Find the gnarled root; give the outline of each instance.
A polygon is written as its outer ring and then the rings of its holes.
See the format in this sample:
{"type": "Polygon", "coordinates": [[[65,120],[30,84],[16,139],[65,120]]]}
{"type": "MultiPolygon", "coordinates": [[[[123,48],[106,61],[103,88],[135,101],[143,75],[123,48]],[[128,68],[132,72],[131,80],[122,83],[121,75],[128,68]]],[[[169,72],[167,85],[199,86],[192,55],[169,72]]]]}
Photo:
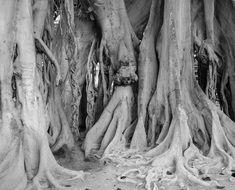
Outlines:
{"type": "Polygon", "coordinates": [[[104,156],[109,154],[113,149],[118,150],[118,146],[125,145],[125,140],[123,135],[124,131],[128,128],[131,122],[131,109],[133,101],[133,94],[132,89],[129,85],[125,87],[118,87],[116,88],[112,97],[99,119],[93,127],[89,130],[87,134],[84,143],[85,155],[86,159],[95,155],[98,157],[104,156]]]}
{"type": "MultiPolygon", "coordinates": [[[[226,118],[219,118],[220,114],[213,110],[212,119],[212,134],[211,147],[209,152],[206,157],[194,144],[188,123],[188,116],[186,113],[185,109],[179,106],[174,116],[165,139],[155,148],[139,156],[135,156],[129,153],[128,159],[115,159],[121,164],[129,166],[142,165],[141,170],[135,171],[132,169],[126,172],[119,177],[121,182],[127,182],[139,185],[137,178],[145,179],[145,188],[149,190],[160,187],[162,187],[177,183],[181,188],[186,187],[191,184],[198,184],[204,186],[214,186],[221,187],[217,181],[212,180],[209,176],[216,173],[230,174],[232,169],[234,169],[234,148],[227,138],[220,122],[226,118]]],[[[221,111],[214,105],[213,105],[214,109],[221,111]]]]}
{"type": "Polygon", "coordinates": [[[64,189],[67,187],[71,187],[74,180],[79,179],[79,178],[83,180],[84,180],[85,173],[82,171],[73,171],[62,167],[58,165],[51,152],[47,144],[43,141],[42,140],[39,144],[39,149],[40,161],[38,171],[35,177],[33,177],[32,182],[33,183],[29,184],[28,188],[30,188],[33,186],[37,188],[35,189],[41,189],[47,187],[54,187],[57,189],[64,189]]]}

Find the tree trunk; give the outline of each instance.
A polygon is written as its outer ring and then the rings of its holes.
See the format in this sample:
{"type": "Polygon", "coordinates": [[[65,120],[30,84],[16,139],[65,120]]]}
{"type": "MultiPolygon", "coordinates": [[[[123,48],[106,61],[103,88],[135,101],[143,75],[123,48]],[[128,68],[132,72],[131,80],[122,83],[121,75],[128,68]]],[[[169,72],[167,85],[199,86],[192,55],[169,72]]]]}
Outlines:
{"type": "MultiPolygon", "coordinates": [[[[21,0],[16,3],[12,1],[5,2],[1,12],[6,19],[1,19],[2,24],[1,47],[4,50],[1,56],[3,72],[1,72],[1,117],[1,125],[4,138],[0,140],[2,145],[1,154],[1,160],[5,160],[1,164],[1,174],[4,178],[0,188],[7,189],[24,189],[27,184],[26,178],[34,183],[31,184],[40,190],[43,182],[50,187],[62,188],[71,184],[71,179],[83,177],[83,172],[75,172],[61,167],[56,162],[49,147],[47,136],[47,129],[44,103],[39,88],[40,79],[36,67],[36,56],[33,29],[32,5],[31,0],[21,0]],[[12,99],[13,95],[11,86],[13,73],[12,64],[15,60],[14,64],[21,68],[21,79],[19,83],[17,91],[19,95],[20,104],[14,106],[12,99]],[[14,61],[15,53],[16,43],[18,56],[14,61]],[[7,142],[7,147],[5,142],[7,142]]],[[[35,21],[36,26],[40,25],[35,21]]]]}
{"type": "Polygon", "coordinates": [[[2,18],[0,21],[1,28],[0,33],[0,75],[0,129],[1,137],[0,156],[1,164],[0,162],[1,185],[2,189],[10,190],[18,188],[23,190],[27,183],[27,179],[26,175],[24,171],[24,157],[22,141],[23,139],[23,129],[20,120],[19,114],[17,109],[14,104],[13,100],[12,85],[11,87],[13,72],[13,56],[15,52],[15,28],[16,18],[15,14],[17,3],[12,0],[7,1],[1,1],[0,13],[2,18]]]}
{"type": "Polygon", "coordinates": [[[132,168],[117,178],[121,182],[130,182],[138,185],[142,179],[146,189],[150,190],[176,183],[183,188],[195,183],[206,186],[212,185],[222,188],[217,181],[207,181],[203,178],[214,173],[230,174],[235,168],[235,134],[234,123],[230,120],[235,118],[234,89],[235,33],[235,11],[231,0],[150,0],[146,1],[138,0],[51,1],[45,0],[2,1],[0,25],[0,133],[2,137],[0,141],[0,181],[2,189],[25,189],[26,187],[40,189],[44,187],[62,189],[72,185],[71,180],[84,177],[84,173],[71,171],[58,165],[51,151],[56,151],[65,146],[71,150],[75,142],[83,139],[83,134],[87,134],[83,143],[86,158],[93,159],[106,158],[132,168]],[[59,18],[59,24],[55,25],[53,16],[59,18]],[[138,180],[132,179],[135,174],[138,180]],[[81,124],[87,125],[81,128],[81,124]]]}

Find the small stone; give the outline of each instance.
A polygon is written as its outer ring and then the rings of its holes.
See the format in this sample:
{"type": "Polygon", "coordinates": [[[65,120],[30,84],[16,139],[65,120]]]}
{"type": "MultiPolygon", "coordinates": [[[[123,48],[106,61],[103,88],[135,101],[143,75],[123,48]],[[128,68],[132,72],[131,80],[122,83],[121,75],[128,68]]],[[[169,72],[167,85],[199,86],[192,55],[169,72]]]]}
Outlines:
{"type": "Polygon", "coordinates": [[[125,179],[127,177],[125,176],[121,176],[120,179],[125,179]]]}

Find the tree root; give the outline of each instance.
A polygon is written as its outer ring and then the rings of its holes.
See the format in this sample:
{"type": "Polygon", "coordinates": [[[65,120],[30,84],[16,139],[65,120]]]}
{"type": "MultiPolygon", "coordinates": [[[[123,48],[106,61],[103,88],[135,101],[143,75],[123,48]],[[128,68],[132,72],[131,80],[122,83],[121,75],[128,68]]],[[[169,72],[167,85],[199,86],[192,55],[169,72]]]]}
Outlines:
{"type": "Polygon", "coordinates": [[[227,139],[221,127],[215,124],[219,122],[218,114],[213,115],[214,124],[212,125],[213,131],[210,153],[205,157],[193,143],[188,122],[188,117],[184,109],[179,107],[178,114],[173,118],[167,135],[163,142],[161,143],[155,148],[139,156],[133,156],[133,153],[126,154],[124,156],[120,154],[115,156],[109,157],[112,160],[126,166],[142,166],[142,172],[138,169],[132,169],[119,176],[118,180],[121,182],[126,182],[140,185],[141,183],[134,179],[140,178],[139,175],[145,179],[145,188],[149,190],[155,189],[177,183],[182,188],[192,184],[198,184],[204,186],[222,186],[216,181],[210,179],[210,177],[208,182],[204,176],[210,176],[210,174],[224,172],[222,173],[230,174],[231,170],[234,169],[234,148],[227,139]],[[127,175],[134,172],[138,174],[130,176],[127,175]],[[227,146],[226,152],[222,149],[227,146]]]}
{"type": "Polygon", "coordinates": [[[116,88],[112,97],[96,124],[89,130],[87,134],[84,142],[85,156],[87,158],[94,156],[94,155],[99,158],[103,155],[107,155],[113,151],[115,145],[115,151],[117,146],[121,146],[124,144],[119,142],[123,141],[123,135],[124,131],[128,128],[131,122],[131,108],[133,99],[133,95],[132,90],[130,86],[125,87],[118,87],[116,88]]]}
{"type": "Polygon", "coordinates": [[[82,171],[73,171],[62,167],[58,165],[51,152],[48,146],[43,142],[41,142],[39,146],[40,146],[40,162],[37,174],[34,178],[33,176],[32,182],[33,183],[29,184],[28,188],[35,187],[39,190],[40,189],[47,187],[54,187],[57,189],[64,189],[72,186],[72,182],[78,179],[80,179],[84,180],[85,173],[82,171]]]}
{"type": "Polygon", "coordinates": [[[36,43],[36,45],[39,49],[45,53],[54,65],[56,69],[57,74],[56,79],[56,85],[58,85],[61,79],[61,75],[60,68],[59,64],[51,51],[43,41],[41,38],[35,35],[34,36],[36,43]]]}
{"type": "Polygon", "coordinates": [[[57,151],[62,147],[63,147],[65,144],[69,151],[70,150],[74,147],[74,139],[71,131],[65,114],[62,107],[61,102],[60,100],[59,100],[57,105],[60,122],[60,125],[61,127],[59,135],[57,137],[55,142],[51,148],[51,149],[53,152],[57,151]]]}
{"type": "Polygon", "coordinates": [[[86,83],[87,104],[87,109],[86,126],[86,130],[88,131],[93,125],[95,121],[95,99],[97,95],[95,90],[94,87],[94,77],[95,73],[92,71],[96,70],[94,69],[93,58],[94,50],[96,42],[96,40],[94,39],[91,46],[88,57],[86,67],[87,65],[86,83]]]}
{"type": "Polygon", "coordinates": [[[54,152],[58,151],[62,146],[66,146],[67,149],[70,150],[73,148],[74,144],[74,140],[67,118],[63,109],[60,94],[59,89],[60,88],[55,86],[55,79],[54,75],[55,73],[53,69],[50,72],[51,83],[49,101],[47,105],[48,110],[49,114],[49,123],[50,121],[48,132],[49,133],[48,138],[50,143],[51,149],[54,152]]]}
{"type": "Polygon", "coordinates": [[[139,84],[138,101],[138,120],[131,144],[131,148],[144,149],[147,145],[147,136],[145,126],[147,115],[147,108],[151,98],[155,90],[156,86],[157,75],[158,69],[157,57],[155,49],[156,39],[160,30],[161,25],[161,21],[157,22],[155,21],[160,19],[160,13],[161,13],[160,9],[162,1],[153,1],[151,7],[149,20],[144,33],[143,39],[140,46],[140,53],[138,69],[139,84]]]}

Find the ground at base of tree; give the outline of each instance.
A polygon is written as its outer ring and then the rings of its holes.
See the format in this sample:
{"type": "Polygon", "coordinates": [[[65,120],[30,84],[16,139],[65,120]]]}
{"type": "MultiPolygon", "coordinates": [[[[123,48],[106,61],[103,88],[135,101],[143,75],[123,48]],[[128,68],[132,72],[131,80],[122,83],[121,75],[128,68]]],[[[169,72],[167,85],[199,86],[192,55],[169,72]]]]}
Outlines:
{"type": "MultiPolygon", "coordinates": [[[[75,170],[83,170],[88,173],[85,178],[84,181],[80,180],[76,183],[76,187],[70,190],[145,190],[145,188],[140,186],[141,187],[136,187],[136,185],[129,183],[122,183],[118,182],[117,178],[125,172],[132,168],[128,167],[119,166],[113,163],[109,163],[105,162],[105,163],[96,162],[84,161],[84,155],[80,150],[76,149],[68,156],[63,156],[66,154],[60,154],[56,156],[59,164],[67,168],[75,170]]],[[[173,185],[167,187],[166,186],[164,190],[214,190],[219,189],[230,190],[234,190],[235,182],[231,182],[224,176],[219,175],[209,176],[213,179],[217,179],[217,180],[221,186],[219,187],[204,187],[197,185],[193,185],[188,188],[181,188],[177,186],[173,185]]],[[[159,190],[163,190],[164,189],[159,187],[159,190]]]]}

